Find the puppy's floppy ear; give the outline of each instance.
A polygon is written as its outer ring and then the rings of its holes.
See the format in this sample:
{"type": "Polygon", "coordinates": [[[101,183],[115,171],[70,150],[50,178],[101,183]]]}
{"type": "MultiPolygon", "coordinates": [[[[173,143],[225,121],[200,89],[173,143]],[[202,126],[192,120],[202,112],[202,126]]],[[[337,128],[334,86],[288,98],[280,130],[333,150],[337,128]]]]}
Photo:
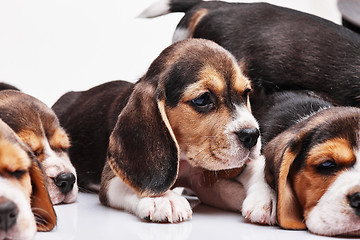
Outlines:
{"type": "Polygon", "coordinates": [[[178,171],[179,147],[165,112],[165,98],[163,92],[158,90],[152,83],[141,81],[136,84],[127,104],[120,114],[115,127],[110,137],[108,152],[108,158],[109,164],[113,171],[126,183],[138,192],[141,197],[159,195],[169,189],[174,183],[176,179],[178,171]]]}
{"type": "Polygon", "coordinates": [[[269,142],[264,148],[263,153],[266,159],[266,165],[265,169],[266,173],[266,178],[270,184],[277,190],[277,219],[280,226],[285,229],[293,229],[295,230],[306,229],[306,226],[304,222],[302,208],[297,198],[291,183],[290,180],[291,168],[296,158],[300,154],[302,147],[303,139],[306,138],[306,134],[298,134],[300,135],[290,137],[283,133],[269,142]]]}
{"type": "Polygon", "coordinates": [[[32,211],[35,217],[36,222],[38,231],[50,231],[55,227],[57,220],[56,214],[54,209],[48,192],[46,186],[44,178],[44,174],[38,161],[35,157],[32,157],[32,164],[30,170],[30,174],[32,186],[31,205],[32,211]]]}

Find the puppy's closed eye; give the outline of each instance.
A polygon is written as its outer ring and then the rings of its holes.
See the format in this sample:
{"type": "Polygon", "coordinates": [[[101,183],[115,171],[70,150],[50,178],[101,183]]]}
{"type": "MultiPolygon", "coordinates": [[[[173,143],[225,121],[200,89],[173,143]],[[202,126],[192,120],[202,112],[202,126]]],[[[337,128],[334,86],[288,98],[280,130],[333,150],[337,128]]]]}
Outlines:
{"type": "Polygon", "coordinates": [[[18,169],[20,170],[14,170],[16,171],[9,172],[9,175],[17,179],[20,179],[27,173],[29,172],[26,170],[18,169]]]}
{"type": "Polygon", "coordinates": [[[34,150],[33,148],[33,151],[36,157],[38,157],[44,153],[44,152],[43,148],[39,148],[34,150]]]}
{"type": "Polygon", "coordinates": [[[322,174],[330,174],[334,173],[337,169],[337,165],[334,160],[328,159],[317,165],[315,167],[317,171],[318,172],[322,174]]]}

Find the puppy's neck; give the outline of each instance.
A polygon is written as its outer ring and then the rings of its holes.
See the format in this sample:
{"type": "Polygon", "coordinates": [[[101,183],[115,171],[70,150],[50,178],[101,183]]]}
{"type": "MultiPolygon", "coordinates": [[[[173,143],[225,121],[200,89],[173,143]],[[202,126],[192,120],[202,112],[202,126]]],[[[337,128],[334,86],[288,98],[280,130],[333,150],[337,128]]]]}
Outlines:
{"type": "Polygon", "coordinates": [[[183,187],[187,188],[192,189],[194,185],[208,187],[212,185],[217,182],[221,178],[228,178],[226,179],[234,178],[242,172],[246,165],[240,168],[224,170],[214,171],[207,170],[200,167],[193,167],[184,154],[180,154],[179,169],[178,176],[174,187],[183,187]]]}

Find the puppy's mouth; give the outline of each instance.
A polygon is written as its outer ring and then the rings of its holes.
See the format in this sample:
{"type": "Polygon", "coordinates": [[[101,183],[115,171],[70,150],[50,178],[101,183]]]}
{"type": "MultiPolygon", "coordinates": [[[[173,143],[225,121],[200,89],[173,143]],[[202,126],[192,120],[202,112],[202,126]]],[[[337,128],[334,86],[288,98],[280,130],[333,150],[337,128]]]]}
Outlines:
{"type": "Polygon", "coordinates": [[[360,235],[360,224],[359,226],[360,221],[359,206],[357,206],[357,208],[350,209],[353,211],[351,216],[349,219],[349,223],[344,225],[347,225],[343,232],[345,232],[337,235],[335,236],[342,237],[359,237],[360,235]]]}
{"type": "Polygon", "coordinates": [[[247,162],[251,160],[250,157],[251,153],[249,150],[248,152],[240,154],[241,155],[234,155],[219,153],[210,152],[209,154],[201,159],[189,159],[189,163],[193,166],[196,167],[200,167],[204,169],[214,171],[225,170],[243,167],[246,163],[247,162]]]}
{"type": "Polygon", "coordinates": [[[244,166],[247,162],[251,161],[250,156],[251,152],[250,151],[246,153],[244,157],[242,153],[242,156],[231,156],[225,157],[227,156],[222,156],[219,158],[221,162],[217,169],[208,169],[211,170],[225,170],[229,169],[240,168],[244,166]],[[223,163],[225,164],[222,164],[223,163]]]}
{"type": "Polygon", "coordinates": [[[360,236],[360,229],[353,231],[337,235],[334,236],[339,237],[348,237],[346,238],[351,237],[356,237],[360,236]]]}

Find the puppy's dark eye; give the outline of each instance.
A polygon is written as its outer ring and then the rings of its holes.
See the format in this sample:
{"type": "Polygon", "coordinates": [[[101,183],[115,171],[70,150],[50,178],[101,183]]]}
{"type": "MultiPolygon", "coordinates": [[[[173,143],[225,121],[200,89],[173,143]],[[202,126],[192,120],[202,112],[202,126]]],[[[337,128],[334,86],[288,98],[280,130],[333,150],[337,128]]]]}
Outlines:
{"type": "Polygon", "coordinates": [[[214,106],[214,103],[213,98],[210,92],[206,92],[198,97],[192,100],[191,99],[191,104],[195,109],[196,110],[200,112],[208,112],[212,110],[214,106]]]}
{"type": "Polygon", "coordinates": [[[43,149],[38,149],[33,151],[36,157],[39,157],[42,153],[43,155],[43,149]]]}
{"type": "Polygon", "coordinates": [[[194,104],[200,107],[202,107],[208,105],[212,103],[210,98],[210,94],[208,93],[206,93],[193,100],[192,101],[194,104]]]}
{"type": "Polygon", "coordinates": [[[325,173],[324,174],[333,172],[335,171],[337,166],[335,162],[332,160],[327,160],[323,162],[316,166],[317,170],[321,173],[325,173]]]}
{"type": "Polygon", "coordinates": [[[63,152],[67,152],[68,150],[68,148],[66,147],[51,147],[54,151],[59,153],[63,152]]]}
{"type": "Polygon", "coordinates": [[[26,171],[24,170],[17,170],[13,172],[10,172],[10,175],[13,177],[18,178],[16,179],[21,179],[26,173],[26,171]]]}

